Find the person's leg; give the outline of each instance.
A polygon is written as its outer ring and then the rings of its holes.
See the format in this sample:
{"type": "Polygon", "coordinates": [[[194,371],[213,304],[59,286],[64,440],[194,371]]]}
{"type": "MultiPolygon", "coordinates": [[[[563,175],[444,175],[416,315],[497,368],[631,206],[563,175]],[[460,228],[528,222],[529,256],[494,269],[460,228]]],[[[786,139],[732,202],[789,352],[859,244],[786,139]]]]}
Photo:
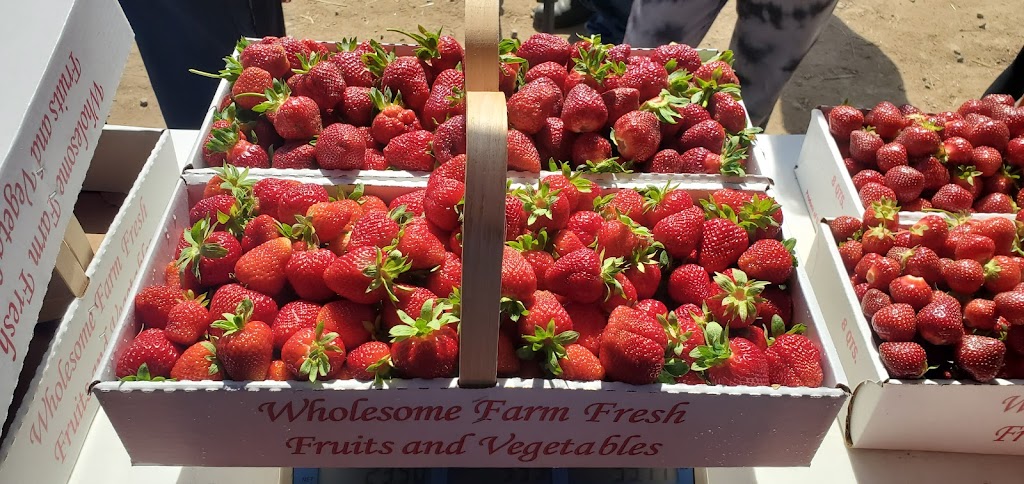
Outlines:
{"type": "Polygon", "coordinates": [[[730,44],[735,57],[734,68],[741,82],[744,102],[754,126],[762,126],[766,123],[783,88],[830,19],[837,0],[737,0],[737,21],[730,44]]]}
{"type": "Polygon", "coordinates": [[[672,42],[683,43],[696,47],[704,37],[727,0],[634,0],[628,20],[624,41],[634,47],[654,47],[672,42]]]}
{"type": "Polygon", "coordinates": [[[597,34],[601,35],[603,44],[619,44],[623,42],[633,0],[587,0],[593,13],[586,25],[587,34],[597,34]]]}
{"type": "Polygon", "coordinates": [[[1011,63],[996,79],[990,87],[986,90],[984,94],[1008,94],[1014,97],[1014,99],[1020,99],[1024,94],[1024,47],[1011,63]]]}

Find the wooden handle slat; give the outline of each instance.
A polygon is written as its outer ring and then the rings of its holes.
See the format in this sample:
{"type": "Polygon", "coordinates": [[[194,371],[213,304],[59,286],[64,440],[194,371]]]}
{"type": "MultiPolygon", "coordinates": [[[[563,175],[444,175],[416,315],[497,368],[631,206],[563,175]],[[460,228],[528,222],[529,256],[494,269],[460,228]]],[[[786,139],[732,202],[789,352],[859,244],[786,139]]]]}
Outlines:
{"type": "Polygon", "coordinates": [[[498,91],[499,72],[498,55],[498,45],[500,34],[499,12],[500,8],[500,2],[496,0],[467,0],[465,11],[465,53],[463,66],[466,91],[478,91],[483,92],[498,91]]]}
{"type": "Polygon", "coordinates": [[[464,387],[488,387],[496,384],[497,359],[497,343],[500,320],[500,284],[505,225],[505,188],[507,157],[507,123],[505,113],[505,96],[500,92],[467,92],[467,164],[463,235],[462,323],[461,328],[459,386],[464,387]]]}

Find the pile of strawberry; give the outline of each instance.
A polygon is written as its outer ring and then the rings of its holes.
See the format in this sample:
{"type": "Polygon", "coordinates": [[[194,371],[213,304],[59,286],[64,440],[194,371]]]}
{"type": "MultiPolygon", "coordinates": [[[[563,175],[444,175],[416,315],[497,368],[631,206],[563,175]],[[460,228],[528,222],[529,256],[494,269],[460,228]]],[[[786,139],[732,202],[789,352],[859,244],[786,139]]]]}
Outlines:
{"type": "Polygon", "coordinates": [[[250,168],[392,169],[429,171],[465,151],[463,48],[453,37],[420,28],[418,33],[405,33],[418,44],[414,56],[398,56],[375,41],[346,40],[337,44],[335,50],[309,39],[267,37],[253,44],[243,39],[236,45],[237,57],[227,57],[225,69],[216,74],[198,73],[231,81],[231,93],[223,99],[201,154],[207,165],[215,168],[225,163],[250,168]]]}
{"type": "Polygon", "coordinates": [[[900,228],[898,212],[878,209],[877,203],[861,220],[844,215],[829,222],[832,234],[840,245],[838,250],[864,314],[880,344],[878,350],[883,364],[892,378],[910,378],[971,379],[984,383],[997,377],[1024,378],[1024,291],[1017,225],[1013,220],[1001,217],[981,219],[945,219],[938,215],[927,215],[908,228],[900,228]]]}
{"type": "Polygon", "coordinates": [[[909,105],[898,107],[888,102],[881,102],[866,113],[847,105],[836,106],[827,111],[829,130],[837,142],[845,164],[864,206],[884,198],[895,200],[907,211],[923,211],[933,208],[953,212],[1015,213],[1024,202],[1018,188],[1020,170],[1024,165],[1024,107],[1015,107],[1012,96],[994,94],[965,102],[955,111],[926,114],[909,105]]]}
{"type": "Polygon", "coordinates": [[[779,241],[782,211],[771,197],[728,189],[719,190],[695,204],[690,193],[670,186],[607,191],[578,175],[565,172],[542,177],[538,185],[516,188],[506,196],[506,235],[501,286],[503,319],[498,348],[498,375],[530,377],[554,376],[569,380],[609,380],[633,384],[670,383],[767,386],[821,386],[823,379],[820,351],[802,332],[805,327],[792,324],[792,299],[786,287],[795,266],[791,241],[779,241]]]}
{"type": "Polygon", "coordinates": [[[227,165],[206,186],[202,197],[189,211],[190,228],[182,232],[173,261],[167,263],[165,284],[143,288],[134,300],[137,327],[143,329],[117,358],[116,374],[118,378],[197,380],[379,379],[394,375],[406,378],[454,377],[458,356],[459,289],[462,277],[460,203],[464,191],[465,155],[459,155],[433,171],[426,189],[413,190],[386,203],[358,187],[333,199],[325,186],[275,178],[249,179],[246,171],[227,165]]]}
{"type": "Polygon", "coordinates": [[[660,46],[646,55],[633,55],[629,44],[603,45],[598,35],[570,44],[559,36],[540,33],[522,42],[510,38],[501,41],[501,89],[508,97],[508,165],[511,170],[537,172],[551,160],[597,171],[640,171],[670,173],[744,174],[750,145],[759,128],[748,128],[746,112],[740,100],[739,81],[731,66],[732,52],[726,51],[704,63],[696,49],[682,43],[660,46]]]}

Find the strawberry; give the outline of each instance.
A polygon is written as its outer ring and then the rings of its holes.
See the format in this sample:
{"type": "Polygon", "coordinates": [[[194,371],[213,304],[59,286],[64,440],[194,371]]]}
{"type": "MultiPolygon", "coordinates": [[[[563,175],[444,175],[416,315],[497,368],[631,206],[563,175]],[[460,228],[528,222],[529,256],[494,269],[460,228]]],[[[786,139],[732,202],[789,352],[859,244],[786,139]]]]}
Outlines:
{"type": "Polygon", "coordinates": [[[919,171],[909,166],[902,165],[891,168],[885,173],[885,185],[894,191],[896,200],[900,202],[908,202],[918,198],[921,194],[924,188],[924,175],[919,171]]]}
{"type": "Polygon", "coordinates": [[[380,248],[369,246],[355,247],[334,261],[324,273],[324,282],[334,291],[346,299],[363,304],[371,304],[382,301],[386,297],[394,298],[391,287],[392,280],[409,269],[409,264],[406,258],[396,251],[385,253],[380,248]]]}
{"type": "Polygon", "coordinates": [[[401,320],[398,314],[398,310],[405,311],[407,314],[415,312],[417,308],[421,308],[424,302],[428,300],[438,299],[436,295],[428,289],[401,284],[395,284],[394,291],[397,301],[389,301],[382,304],[381,313],[383,325],[388,330],[393,327],[402,324],[401,320]]]}
{"type": "Polygon", "coordinates": [[[408,259],[411,269],[415,270],[424,269],[432,269],[443,263],[445,256],[445,247],[441,240],[431,232],[427,219],[420,217],[414,217],[404,224],[398,239],[396,249],[405,255],[408,259]]]}
{"type": "Polygon", "coordinates": [[[810,339],[802,334],[783,333],[773,338],[764,354],[768,362],[770,383],[784,386],[795,387],[801,386],[814,388],[822,386],[823,374],[820,351],[810,339]]]}
{"type": "Polygon", "coordinates": [[[692,197],[686,191],[680,190],[668,184],[664,187],[650,187],[642,191],[645,197],[644,216],[641,221],[647,228],[653,228],[657,223],[671,215],[681,212],[694,206],[692,197]]]}
{"type": "Polygon", "coordinates": [[[1008,142],[1008,144],[1005,150],[1005,158],[1007,163],[1015,167],[1024,167],[1024,137],[1016,137],[1008,142]]]}
{"type": "Polygon", "coordinates": [[[310,98],[325,112],[334,112],[341,102],[346,86],[344,75],[336,63],[326,61],[326,56],[317,53],[313,53],[307,58],[300,59],[302,65],[293,77],[304,76],[302,94],[310,98]]]}
{"type": "Polygon", "coordinates": [[[609,315],[608,324],[601,336],[599,358],[609,380],[639,385],[654,383],[658,378],[664,366],[664,354],[668,344],[665,332],[654,317],[644,312],[625,306],[619,306],[609,315]]]}
{"type": "Polygon", "coordinates": [[[348,170],[360,168],[364,162],[366,147],[365,141],[358,129],[351,125],[336,123],[325,128],[318,138],[315,148],[315,155],[317,163],[324,169],[344,169],[348,170]]]}
{"type": "Polygon", "coordinates": [[[723,218],[714,218],[703,222],[703,237],[699,247],[698,256],[700,265],[710,272],[720,272],[734,264],[747,249],[749,245],[749,239],[745,231],[733,221],[723,218]]]}
{"type": "Polygon", "coordinates": [[[942,163],[936,157],[928,157],[927,159],[913,164],[913,167],[925,175],[925,190],[930,191],[939,189],[950,181],[950,173],[942,163]]]}
{"type": "Polygon", "coordinates": [[[283,289],[287,280],[284,270],[292,254],[292,248],[291,241],[284,237],[279,237],[258,246],[240,257],[236,262],[234,272],[237,279],[240,283],[253,290],[270,295],[279,294],[283,289]]]}
{"type": "Polygon", "coordinates": [[[717,323],[711,322],[704,329],[706,344],[695,348],[690,354],[695,360],[690,369],[697,371],[706,371],[708,379],[714,384],[732,386],[765,386],[770,385],[769,364],[764,352],[748,340],[741,338],[729,339],[726,331],[717,323]]]}
{"type": "Polygon", "coordinates": [[[210,323],[210,315],[206,308],[207,302],[202,294],[195,298],[189,291],[185,298],[170,309],[165,329],[165,337],[170,341],[179,345],[188,346],[197,342],[206,334],[210,323]]]}
{"type": "Polygon", "coordinates": [[[281,349],[281,359],[292,374],[298,378],[304,379],[308,378],[311,383],[321,379],[325,380],[333,379],[340,373],[345,361],[345,349],[337,345],[334,341],[338,338],[338,334],[333,332],[324,333],[324,323],[320,321],[315,328],[307,328],[299,330],[291,336],[281,349]]]}
{"type": "Polygon", "coordinates": [[[890,188],[884,185],[872,182],[869,182],[859,189],[858,195],[863,205],[867,206],[885,199],[895,200],[897,197],[895,192],[890,188]]]}
{"type": "Polygon", "coordinates": [[[532,35],[518,47],[516,55],[526,61],[528,65],[535,66],[550,61],[560,65],[566,65],[569,61],[572,53],[572,49],[568,42],[563,38],[552,34],[542,33],[537,33],[532,35]]]}
{"type": "Polygon", "coordinates": [[[687,151],[687,153],[693,152],[692,157],[697,161],[690,163],[686,163],[678,152],[673,149],[664,149],[656,152],[647,168],[652,173],[695,173],[703,171],[703,161],[706,157],[705,153],[714,155],[703,148],[698,147],[687,151]]]}
{"type": "Polygon", "coordinates": [[[529,83],[541,77],[545,77],[553,81],[558,87],[564,91],[563,87],[566,79],[567,72],[565,66],[551,61],[547,61],[535,66],[531,66],[526,72],[524,79],[524,83],[529,83]]]}
{"type": "Polygon", "coordinates": [[[557,362],[558,366],[561,370],[561,378],[565,380],[576,381],[599,381],[603,379],[605,375],[605,371],[598,357],[592,352],[584,346],[577,344],[570,344],[564,347],[564,352],[565,356],[558,358],[557,362]]]}
{"type": "Polygon", "coordinates": [[[623,158],[640,162],[648,161],[657,152],[661,139],[657,118],[653,113],[645,111],[632,111],[625,114],[615,122],[612,132],[612,139],[623,158]]]}
{"type": "Polygon", "coordinates": [[[600,94],[591,87],[585,84],[579,84],[571,89],[565,96],[561,113],[561,119],[569,131],[576,133],[597,131],[605,126],[608,116],[608,111],[600,94]]]}
{"type": "Polygon", "coordinates": [[[715,284],[711,288],[711,297],[705,301],[710,312],[721,325],[736,329],[749,326],[757,319],[757,306],[763,299],[759,296],[768,283],[763,281],[749,280],[744,272],[732,269],[732,275],[716,274],[713,279],[715,284]]]}
{"type": "Polygon", "coordinates": [[[883,101],[870,110],[865,119],[868,124],[874,127],[880,136],[886,139],[892,139],[896,137],[900,130],[906,126],[906,120],[903,115],[896,106],[889,102],[883,101]]]}
{"type": "Polygon", "coordinates": [[[265,91],[272,89],[274,77],[264,69],[257,67],[247,67],[239,73],[237,78],[231,88],[231,95],[237,106],[242,109],[251,110],[265,99],[264,96],[265,91]],[[250,95],[243,96],[243,94],[256,94],[250,95]]]}
{"type": "Polygon", "coordinates": [[[726,139],[726,134],[724,129],[721,124],[714,120],[703,121],[684,131],[680,139],[680,145],[683,151],[698,147],[702,147],[715,154],[720,154],[726,139]]]}
{"type": "Polygon", "coordinates": [[[843,104],[830,109],[827,116],[829,131],[837,140],[848,140],[852,131],[862,128],[864,124],[864,116],[861,111],[849,105],[843,104]]]}
{"type": "Polygon", "coordinates": [[[224,332],[216,341],[217,354],[226,375],[235,380],[250,380],[257,381],[265,379],[273,353],[273,333],[266,323],[253,318],[253,301],[244,298],[234,313],[223,313],[223,319],[214,322],[211,326],[224,332]]]}
{"type": "Polygon", "coordinates": [[[1024,292],[1019,292],[1016,290],[997,294],[994,298],[998,315],[1004,318],[1011,324],[1015,326],[1020,325],[1024,325],[1024,292]]]}
{"type": "Polygon", "coordinates": [[[572,146],[575,139],[575,134],[567,129],[562,119],[555,117],[549,117],[545,121],[543,125],[534,138],[535,143],[540,159],[553,159],[559,161],[570,161],[572,154],[572,146]]]}
{"type": "Polygon", "coordinates": [[[891,378],[908,378],[913,379],[922,378],[928,369],[927,354],[920,344],[913,342],[882,342],[878,348],[880,358],[891,378]]]}
{"type": "Polygon", "coordinates": [[[605,293],[605,284],[610,282],[614,275],[614,259],[607,259],[603,264],[598,254],[594,250],[587,248],[581,248],[568,253],[557,259],[545,275],[545,285],[552,291],[565,296],[569,301],[587,304],[597,302],[605,293]]]}
{"type": "MultiPolygon", "coordinates": [[[[241,51],[238,60],[243,68],[255,67],[260,68],[266,71],[272,76],[276,78],[285,78],[291,71],[291,66],[288,60],[288,54],[282,45],[276,43],[270,44],[258,43],[248,43],[241,51]]],[[[264,91],[255,91],[261,93],[264,91]]]]}
{"type": "Polygon", "coordinates": [[[626,69],[616,87],[625,87],[634,88],[639,91],[640,99],[650,99],[657,96],[664,89],[668,87],[668,73],[664,66],[645,58],[639,58],[636,62],[632,62],[627,65],[626,69]]]}
{"type": "Polygon", "coordinates": [[[416,130],[393,137],[383,151],[388,166],[401,170],[424,171],[432,171],[435,165],[435,160],[431,151],[431,145],[433,141],[433,135],[429,131],[421,130],[416,130]]]}
{"type": "Polygon", "coordinates": [[[605,219],[599,214],[591,211],[579,211],[572,214],[568,220],[566,228],[576,234],[583,245],[592,245],[596,240],[597,233],[603,224],[605,219]]]}
{"type": "Polygon", "coordinates": [[[990,193],[977,201],[974,205],[975,212],[990,213],[1015,213],[1017,208],[1012,198],[1008,195],[1004,193],[990,193]]]}
{"type": "Polygon", "coordinates": [[[531,230],[538,231],[542,229],[554,232],[566,227],[572,207],[569,206],[568,199],[559,195],[558,191],[552,191],[547,183],[541,182],[536,190],[531,185],[518,190],[514,193],[523,203],[523,209],[527,215],[526,226],[531,230]]]}
{"type": "Polygon", "coordinates": [[[651,238],[650,232],[645,228],[635,223],[629,217],[621,216],[619,218],[611,219],[604,222],[597,233],[595,250],[607,257],[627,257],[640,248],[649,245],[651,238]]]}
{"type": "Polygon", "coordinates": [[[175,380],[182,381],[201,381],[206,380],[219,381],[223,380],[223,373],[220,367],[220,363],[216,356],[216,350],[214,344],[208,341],[200,341],[188,347],[174,364],[170,372],[170,377],[175,380]]]}
{"type": "MultiPolygon", "coordinates": [[[[328,202],[319,202],[312,205],[307,209],[306,216],[312,226],[317,237],[322,240],[327,241],[333,240],[342,235],[345,230],[352,222],[361,209],[355,201],[350,199],[343,199],[338,201],[328,202]]],[[[412,204],[408,201],[407,205],[412,204]]]]}
{"type": "Polygon", "coordinates": [[[883,254],[888,252],[894,245],[894,235],[889,229],[883,226],[872,227],[863,233],[861,240],[864,252],[869,253],[874,253],[883,254]]]}
{"type": "Polygon", "coordinates": [[[295,250],[288,259],[283,268],[287,280],[294,291],[301,298],[312,301],[321,302],[330,299],[335,293],[323,284],[323,274],[335,259],[335,255],[328,249],[313,248],[308,250],[295,250]]]}
{"type": "Polygon", "coordinates": [[[566,303],[564,307],[565,312],[569,315],[572,330],[578,333],[578,337],[576,343],[586,348],[596,355],[599,355],[600,349],[600,338],[607,324],[607,317],[603,311],[595,305],[589,304],[566,303]]]}
{"type": "Polygon", "coordinates": [[[379,44],[374,43],[374,53],[364,57],[364,62],[368,62],[368,68],[373,72],[380,72],[380,88],[387,88],[396,93],[400,93],[406,104],[411,109],[418,112],[423,110],[430,93],[430,88],[428,83],[427,74],[417,58],[409,56],[400,56],[394,59],[389,53],[385,53],[379,44]]]}
{"type": "Polygon", "coordinates": [[[701,304],[716,290],[707,271],[701,266],[694,264],[684,264],[672,271],[668,284],[668,292],[671,299],[675,302],[681,304],[701,304]]]}
{"type": "MultiPolygon", "coordinates": [[[[246,226],[241,242],[241,249],[243,253],[250,251],[257,246],[280,236],[277,219],[269,215],[260,215],[249,222],[246,226]]],[[[233,263],[230,268],[233,269],[234,265],[233,263]]]]}
{"type": "Polygon", "coordinates": [[[572,162],[576,165],[584,165],[590,162],[598,163],[611,157],[611,142],[605,137],[597,133],[583,133],[576,137],[573,143],[571,152],[572,162]]]}
{"type": "Polygon", "coordinates": [[[385,145],[393,138],[402,134],[422,129],[418,118],[415,112],[403,106],[400,94],[393,94],[389,89],[382,92],[372,87],[368,93],[378,113],[373,119],[371,127],[371,133],[375,141],[385,145]]]}
{"type": "Polygon", "coordinates": [[[439,73],[433,84],[432,88],[422,112],[422,125],[429,130],[433,130],[440,124],[452,116],[465,114],[464,76],[461,70],[448,69],[439,73]]]}
{"type": "MultiPolygon", "coordinates": [[[[601,96],[608,112],[608,115],[605,127],[611,127],[620,118],[626,113],[640,109],[640,94],[638,89],[627,87],[620,87],[601,92],[601,96]]],[[[664,130],[666,126],[671,126],[675,129],[668,133],[675,135],[682,126],[675,124],[666,124],[661,125],[663,137],[666,134],[664,130]]]]}
{"type": "Polygon", "coordinates": [[[764,322],[770,322],[776,314],[784,321],[792,321],[793,307],[792,295],[776,286],[769,285],[764,289],[760,295],[764,299],[757,304],[758,318],[764,322]]]}
{"type": "Polygon", "coordinates": [[[187,245],[179,252],[175,263],[179,270],[190,278],[194,278],[195,284],[210,287],[225,284],[233,280],[233,274],[235,265],[242,254],[242,247],[236,238],[226,231],[214,231],[205,218],[194,224],[189,230],[183,232],[183,239],[187,245]]]}
{"type": "Polygon", "coordinates": [[[835,240],[840,243],[854,238],[856,233],[861,230],[862,224],[862,220],[849,216],[840,216],[833,219],[828,222],[831,232],[835,240]]]}
{"type": "Polygon", "coordinates": [[[838,249],[841,258],[848,271],[851,271],[861,259],[864,255],[862,243],[855,240],[848,240],[840,245],[838,249]]]}
{"type": "Polygon", "coordinates": [[[954,291],[961,294],[969,295],[979,291],[985,281],[984,269],[980,263],[972,259],[961,259],[952,262],[947,266],[942,269],[943,276],[948,286],[954,291]]]}
{"type": "Polygon", "coordinates": [[[1017,263],[1011,258],[1007,256],[995,256],[984,265],[985,283],[986,290],[995,293],[1010,291],[1021,282],[1021,269],[1017,263]]]}
{"type": "Polygon", "coordinates": [[[976,329],[985,330],[992,330],[996,327],[997,319],[997,309],[994,301],[987,299],[978,298],[970,300],[963,308],[965,326],[976,329]]]}
{"type": "Polygon", "coordinates": [[[714,93],[711,100],[710,110],[713,116],[713,119],[717,121],[724,127],[727,132],[734,133],[738,133],[742,131],[746,128],[747,118],[747,114],[744,108],[733,95],[725,92],[720,91],[714,93]]]}
{"type": "Polygon", "coordinates": [[[973,152],[974,148],[969,141],[960,137],[948,137],[942,143],[941,152],[944,157],[942,158],[944,162],[953,165],[968,165],[972,163],[973,157],[973,152]]]}
{"type": "Polygon", "coordinates": [[[148,328],[162,329],[166,326],[170,312],[177,304],[185,299],[180,289],[176,289],[170,286],[162,285],[156,285],[142,288],[134,299],[135,314],[137,322],[148,328]]]}
{"type": "Polygon", "coordinates": [[[916,158],[932,155],[937,153],[941,144],[941,139],[937,133],[931,129],[918,125],[911,125],[902,130],[893,141],[902,144],[906,149],[909,158],[916,158]]]}
{"type": "Polygon", "coordinates": [[[880,135],[869,128],[854,130],[850,136],[850,157],[857,162],[868,165],[872,165],[876,163],[876,155],[879,150],[885,143],[880,135]]]}
{"type": "Polygon", "coordinates": [[[950,345],[955,344],[964,336],[963,317],[961,307],[955,300],[934,300],[919,311],[917,317],[917,329],[920,336],[929,343],[937,345],[950,345]]]}
{"type": "MultiPolygon", "coordinates": [[[[218,314],[234,311],[242,300],[249,299],[253,304],[253,318],[262,321],[274,321],[278,313],[278,307],[275,301],[267,295],[245,288],[239,284],[231,283],[217,289],[210,300],[209,311],[212,319],[218,314]]],[[[211,334],[218,335],[220,330],[211,330],[211,334]]]]}
{"type": "Polygon", "coordinates": [[[117,358],[115,375],[120,379],[150,379],[154,377],[166,378],[170,376],[171,370],[181,354],[181,350],[173,343],[167,339],[163,329],[151,328],[142,331],[134,338],[126,350],[117,358]]]}
{"type": "Polygon", "coordinates": [[[271,327],[274,340],[274,348],[279,350],[290,337],[300,329],[311,328],[315,327],[318,319],[317,317],[321,309],[320,305],[306,301],[297,300],[288,303],[281,307],[276,316],[272,321],[271,327]]]}
{"type": "Polygon", "coordinates": [[[872,288],[868,288],[861,299],[861,309],[864,315],[868,318],[873,318],[875,314],[882,309],[891,305],[892,303],[889,295],[878,289],[872,288]]]}
{"type": "Polygon", "coordinates": [[[775,284],[785,283],[789,278],[796,263],[796,259],[792,253],[796,240],[790,239],[784,243],[773,239],[763,239],[755,242],[745,251],[741,254],[738,260],[738,267],[752,278],[775,284]]]}
{"type": "Polygon", "coordinates": [[[939,282],[942,276],[942,271],[937,254],[927,247],[919,246],[907,253],[903,259],[904,274],[922,277],[929,284],[935,284],[939,282]]]}
{"type": "Polygon", "coordinates": [[[540,172],[540,155],[532,140],[525,134],[515,129],[510,129],[508,133],[507,142],[508,159],[507,164],[509,170],[536,173],[540,172]]]}
{"type": "Polygon", "coordinates": [[[253,195],[256,199],[260,214],[267,214],[273,217],[278,217],[278,205],[282,194],[290,188],[301,184],[301,182],[294,180],[287,180],[275,178],[265,178],[255,182],[252,188],[253,195]]]}
{"type": "Polygon", "coordinates": [[[201,199],[189,210],[189,223],[193,226],[203,219],[208,219],[210,223],[216,225],[219,219],[219,214],[227,215],[238,211],[238,201],[233,195],[217,195],[210,197],[201,199]]]}
{"type": "Polygon", "coordinates": [[[600,211],[606,218],[615,217],[619,214],[623,214],[634,220],[642,220],[645,206],[645,199],[639,192],[632,190],[619,190],[613,194],[611,199],[601,207],[600,211]]]}
{"type": "Polygon", "coordinates": [[[271,163],[271,168],[290,169],[311,169],[317,166],[315,153],[317,148],[304,141],[290,141],[274,151],[271,163]]]}
{"type": "Polygon", "coordinates": [[[322,125],[319,107],[313,99],[305,96],[293,96],[289,87],[279,81],[275,81],[273,88],[265,91],[266,100],[253,107],[253,111],[264,113],[273,125],[276,132],[283,138],[287,140],[308,140],[321,133],[322,125]]]}
{"type": "Polygon", "coordinates": [[[461,181],[432,174],[428,182],[423,201],[423,213],[427,220],[445,230],[455,230],[460,224],[461,203],[465,192],[465,184],[461,181]]]}
{"type": "Polygon", "coordinates": [[[939,249],[945,241],[948,230],[945,220],[941,217],[937,215],[926,215],[912,225],[910,229],[914,243],[935,250],[939,249]]]}
{"type": "Polygon", "coordinates": [[[991,259],[995,251],[995,245],[993,240],[985,236],[974,234],[963,234],[956,242],[954,253],[956,259],[971,259],[983,263],[991,259]]]}
{"type": "Polygon", "coordinates": [[[990,177],[994,175],[999,171],[1003,164],[1003,158],[999,151],[994,148],[987,146],[979,146],[974,148],[972,152],[973,156],[973,163],[981,177],[990,177]]]}
{"type": "Polygon", "coordinates": [[[509,127],[526,134],[537,134],[545,124],[545,120],[550,117],[558,117],[562,109],[563,97],[559,86],[553,81],[545,77],[534,80],[523,86],[508,99],[507,106],[509,127]]]}
{"type": "Polygon", "coordinates": [[[505,241],[514,240],[524,232],[526,224],[527,218],[524,208],[524,203],[516,194],[508,193],[505,199],[505,241]]]}
{"type": "Polygon", "coordinates": [[[668,307],[662,302],[652,298],[638,300],[633,306],[634,308],[655,316],[663,316],[668,313],[668,307]]]}
{"type": "Polygon", "coordinates": [[[1016,226],[1014,222],[1008,219],[1000,217],[994,217],[987,219],[981,220],[974,230],[974,232],[992,239],[995,244],[995,254],[1000,255],[1009,255],[1012,249],[1016,235],[1016,226]]]}
{"type": "Polygon", "coordinates": [[[336,332],[344,350],[349,351],[372,339],[376,327],[377,315],[375,309],[371,306],[344,300],[339,300],[328,303],[321,308],[316,317],[316,322],[324,324],[327,332],[336,332]]]}
{"type": "Polygon", "coordinates": [[[994,338],[977,335],[964,335],[957,346],[954,358],[957,365],[975,380],[984,383],[994,379],[1003,365],[1006,352],[1006,348],[1003,342],[994,338]]]}
{"type": "Polygon", "coordinates": [[[911,275],[904,275],[893,280],[889,285],[889,292],[894,303],[903,303],[908,304],[913,307],[916,312],[932,301],[932,289],[923,278],[911,275]]]}
{"type": "Polygon", "coordinates": [[[296,220],[296,216],[305,216],[309,208],[313,205],[320,202],[326,202],[330,199],[326,190],[323,186],[309,183],[302,183],[288,188],[282,192],[277,202],[277,216],[278,220],[285,224],[293,224],[296,220]]]}
{"type": "Polygon", "coordinates": [[[357,380],[379,382],[390,378],[392,367],[390,347],[385,343],[378,341],[369,341],[347,353],[346,365],[352,372],[353,378],[357,380]]]}
{"type": "Polygon", "coordinates": [[[904,303],[893,303],[880,308],[871,317],[871,327],[882,341],[911,341],[916,334],[919,323],[912,306],[904,303]]]}
{"type": "Polygon", "coordinates": [[[1004,122],[991,119],[983,119],[974,124],[970,127],[966,137],[971,144],[976,147],[984,146],[991,147],[999,151],[1005,150],[1010,137],[1009,129],[1004,122]]]}
{"type": "Polygon", "coordinates": [[[399,236],[401,231],[401,226],[396,219],[400,220],[405,217],[404,212],[392,212],[374,211],[364,215],[354,223],[351,231],[348,246],[350,250],[359,247],[373,247],[384,248],[392,245],[399,236]]]}
{"type": "Polygon", "coordinates": [[[460,259],[454,254],[449,252],[445,256],[445,261],[434,271],[427,275],[424,286],[439,297],[449,297],[453,290],[461,286],[462,270],[462,265],[460,259]]]}
{"type": "Polygon", "coordinates": [[[867,183],[876,183],[884,186],[885,180],[884,175],[874,170],[867,169],[869,170],[862,170],[854,175],[853,175],[852,180],[855,187],[859,192],[867,183]]]}
{"type": "MultiPolygon", "coordinates": [[[[340,119],[345,123],[356,126],[369,126],[373,118],[373,111],[374,105],[369,95],[370,87],[348,85],[342,93],[342,98],[340,104],[340,109],[336,108],[335,113],[339,115],[340,119]]],[[[338,64],[335,60],[337,56],[335,56],[329,61],[338,64]]]]}
{"type": "Polygon", "coordinates": [[[697,71],[701,66],[701,60],[698,51],[689,45],[673,43],[666,45],[661,45],[654,49],[651,54],[651,59],[655,62],[661,65],[665,65],[674,60],[671,68],[665,67],[671,71],[678,69],[684,69],[688,72],[692,73],[697,71]]]}
{"type": "Polygon", "coordinates": [[[423,306],[419,314],[415,319],[404,312],[398,313],[404,323],[389,330],[392,338],[391,356],[394,367],[399,375],[408,378],[440,378],[449,376],[454,372],[458,359],[458,337],[452,324],[458,322],[458,318],[447,311],[452,307],[445,303],[427,301],[423,306]]]}

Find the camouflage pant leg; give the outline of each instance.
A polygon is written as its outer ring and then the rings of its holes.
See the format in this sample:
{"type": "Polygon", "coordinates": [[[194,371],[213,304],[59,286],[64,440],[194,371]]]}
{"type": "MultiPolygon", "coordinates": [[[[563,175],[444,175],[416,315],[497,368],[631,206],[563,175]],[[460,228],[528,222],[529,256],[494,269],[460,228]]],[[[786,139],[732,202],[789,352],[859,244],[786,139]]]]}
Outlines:
{"type": "MultiPolygon", "coordinates": [[[[735,69],[742,82],[744,101],[754,125],[761,125],[766,122],[783,88],[830,18],[837,0],[737,0],[737,19],[730,45],[735,55],[735,69]]],[[[637,47],[656,45],[673,41],[697,45],[724,4],[725,0],[635,0],[627,30],[625,41],[637,47]]]]}

